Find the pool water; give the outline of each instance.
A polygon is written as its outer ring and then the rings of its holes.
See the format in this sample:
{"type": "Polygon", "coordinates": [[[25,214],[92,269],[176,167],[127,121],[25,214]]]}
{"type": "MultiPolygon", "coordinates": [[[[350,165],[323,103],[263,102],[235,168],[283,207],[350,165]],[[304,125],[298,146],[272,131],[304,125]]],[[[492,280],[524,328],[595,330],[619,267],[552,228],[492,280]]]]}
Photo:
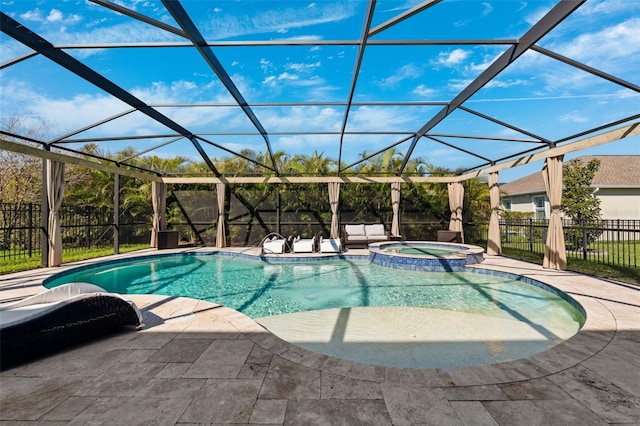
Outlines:
{"type": "Polygon", "coordinates": [[[205,254],[164,255],[99,264],[83,269],[65,271],[44,281],[47,288],[71,282],[90,282],[113,292],[125,294],[154,294],[189,297],[221,304],[246,314],[274,334],[294,344],[319,353],[367,364],[411,368],[451,368],[508,361],[527,357],[545,350],[567,339],[576,333],[584,322],[583,311],[567,296],[559,292],[545,290],[543,285],[518,276],[471,269],[453,272],[427,272],[396,269],[376,264],[365,258],[286,262],[275,262],[221,253],[205,254]]]}
{"type": "Polygon", "coordinates": [[[529,323],[542,330],[552,328],[551,324],[562,323],[576,332],[584,321],[582,314],[566,300],[558,295],[513,278],[473,272],[418,272],[393,269],[373,264],[367,260],[329,260],[320,262],[271,264],[263,261],[211,254],[213,255],[181,255],[163,256],[99,265],[88,269],[59,274],[46,281],[45,285],[49,288],[69,282],[89,282],[112,292],[127,294],[154,294],[191,297],[221,304],[239,311],[253,318],[324,309],[378,306],[402,307],[409,306],[480,314],[497,318],[517,319],[529,323]]]}

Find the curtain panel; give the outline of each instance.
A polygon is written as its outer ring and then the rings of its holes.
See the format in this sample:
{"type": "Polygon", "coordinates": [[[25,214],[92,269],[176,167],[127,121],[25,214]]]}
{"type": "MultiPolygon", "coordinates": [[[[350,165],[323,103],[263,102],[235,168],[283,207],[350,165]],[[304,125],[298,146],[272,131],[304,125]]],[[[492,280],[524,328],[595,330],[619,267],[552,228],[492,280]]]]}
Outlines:
{"type": "Polygon", "coordinates": [[[400,191],[401,187],[401,182],[392,182],[391,185],[391,200],[392,204],[393,216],[391,231],[391,235],[396,237],[400,237],[399,214],[400,201],[401,193],[400,191]]]}
{"type": "Polygon", "coordinates": [[[488,180],[490,199],[491,212],[488,231],[487,254],[492,255],[501,255],[501,239],[499,221],[500,200],[499,179],[498,172],[493,172],[488,175],[488,180]]]}
{"type": "Polygon", "coordinates": [[[217,235],[216,240],[216,248],[222,248],[226,247],[225,215],[225,201],[226,185],[223,183],[217,183],[216,186],[217,195],[218,211],[217,235]]]}
{"type": "Polygon", "coordinates": [[[152,196],[153,216],[151,238],[150,247],[158,247],[158,232],[166,230],[166,183],[152,181],[152,196]]]}
{"type": "Polygon", "coordinates": [[[62,240],[59,213],[62,203],[65,187],[65,164],[51,160],[46,160],[47,192],[47,199],[49,211],[48,220],[48,266],[59,266],[62,262],[62,240]]]}
{"type": "Polygon", "coordinates": [[[567,265],[565,242],[560,210],[562,199],[563,177],[563,156],[552,157],[547,158],[543,167],[542,172],[544,182],[547,195],[550,205],[550,218],[548,228],[543,265],[544,268],[560,270],[565,270],[567,265]]]}
{"type": "Polygon", "coordinates": [[[464,196],[464,188],[461,182],[453,182],[447,184],[448,189],[449,203],[451,214],[449,230],[452,231],[460,232],[462,242],[464,243],[464,235],[462,221],[462,216],[464,196]]]}
{"type": "Polygon", "coordinates": [[[330,238],[339,238],[338,208],[339,204],[340,183],[336,182],[329,182],[328,185],[329,199],[332,215],[331,227],[330,238]]]}

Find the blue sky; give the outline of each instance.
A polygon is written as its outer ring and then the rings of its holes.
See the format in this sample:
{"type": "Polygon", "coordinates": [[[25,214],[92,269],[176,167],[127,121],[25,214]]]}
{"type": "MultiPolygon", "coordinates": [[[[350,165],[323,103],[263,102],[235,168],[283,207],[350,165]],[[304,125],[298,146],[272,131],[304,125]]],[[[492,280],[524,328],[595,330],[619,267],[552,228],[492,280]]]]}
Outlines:
{"type": "MultiPolygon", "coordinates": [[[[213,46],[213,51],[249,104],[312,102],[326,104],[282,107],[257,106],[252,109],[269,134],[272,148],[294,154],[309,154],[316,150],[337,159],[340,135],[291,134],[300,131],[340,131],[345,112],[344,104],[348,99],[358,47],[354,45],[329,45],[325,41],[359,40],[367,4],[362,1],[186,1],[181,2],[208,42],[291,40],[318,41],[317,45],[281,46],[213,46]]],[[[375,152],[404,138],[424,125],[442,106],[358,105],[369,102],[449,102],[506,49],[507,45],[456,45],[366,46],[346,128],[348,132],[390,132],[384,135],[345,135],[342,158],[346,164],[357,160],[362,152],[375,152]]],[[[527,52],[466,102],[464,106],[551,140],[566,137],[640,112],[640,94],[535,52],[527,52]]],[[[246,148],[265,152],[264,140],[258,135],[235,135],[227,133],[255,133],[254,127],[195,49],[182,47],[151,47],[108,49],[66,49],[68,53],[148,104],[222,104],[227,106],[188,108],[158,106],[158,110],[196,134],[225,133],[205,137],[235,152],[246,148]]],[[[20,116],[47,122],[47,137],[54,138],[128,110],[128,106],[43,57],[36,56],[0,70],[0,114],[4,123],[8,117],[20,116]]],[[[539,46],[601,70],[633,84],[640,85],[640,0],[589,0],[539,42],[539,46]]],[[[370,40],[413,40],[518,39],[558,1],[444,1],[374,36],[370,40]]],[[[180,37],[87,1],[13,1],[1,1],[1,11],[56,45],[144,42],[148,43],[185,42],[180,37]]],[[[526,135],[458,110],[430,131],[440,139],[485,158],[499,159],[533,146],[530,142],[490,141],[472,136],[529,139],[526,135]],[[466,140],[445,135],[472,135],[466,140]]],[[[75,136],[83,138],[173,133],[140,113],[133,113],[75,136]]],[[[453,168],[476,166],[482,159],[423,138],[412,153],[435,165],[453,168]]],[[[179,27],[161,2],[129,0],[117,3],[172,26],[179,27]]],[[[640,155],[640,141],[637,137],[568,155],[640,155]]],[[[378,1],[373,15],[372,28],[415,6],[419,1],[378,1]]],[[[135,139],[100,144],[112,153],[130,145],[141,152],[173,138],[135,139]]],[[[0,61],[5,62],[31,51],[3,33],[0,37],[0,61]]],[[[192,145],[182,139],[153,151],[160,156],[186,155],[200,160],[192,145]]],[[[541,169],[541,163],[500,172],[503,183],[541,169]]],[[[207,154],[216,157],[228,156],[223,150],[206,145],[207,154]]],[[[409,141],[395,147],[401,153],[407,152],[409,141]]]]}

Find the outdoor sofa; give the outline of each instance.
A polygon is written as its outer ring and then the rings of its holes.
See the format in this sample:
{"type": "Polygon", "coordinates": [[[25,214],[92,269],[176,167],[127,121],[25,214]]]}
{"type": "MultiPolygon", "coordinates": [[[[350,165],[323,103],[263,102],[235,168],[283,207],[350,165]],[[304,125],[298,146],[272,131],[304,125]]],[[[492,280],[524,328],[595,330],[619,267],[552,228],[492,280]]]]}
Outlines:
{"type": "Polygon", "coordinates": [[[43,355],[55,352],[118,330],[128,326],[142,329],[142,316],[136,305],[117,294],[107,292],[100,287],[86,283],[71,283],[54,288],[16,302],[0,304],[0,369],[23,363],[43,355]]]}
{"type": "Polygon", "coordinates": [[[385,231],[383,224],[346,224],[344,227],[343,239],[345,248],[367,248],[369,243],[388,241],[390,236],[385,231]]]}

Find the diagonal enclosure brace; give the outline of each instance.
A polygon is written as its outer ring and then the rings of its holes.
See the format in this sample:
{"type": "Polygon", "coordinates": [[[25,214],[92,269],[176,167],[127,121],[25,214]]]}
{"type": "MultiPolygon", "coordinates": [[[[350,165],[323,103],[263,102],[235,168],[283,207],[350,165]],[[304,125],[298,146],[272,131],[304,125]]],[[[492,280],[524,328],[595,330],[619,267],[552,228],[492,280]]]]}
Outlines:
{"type": "Polygon", "coordinates": [[[359,45],[351,83],[349,95],[342,124],[339,147],[338,166],[338,173],[340,173],[340,166],[342,159],[342,150],[344,141],[344,137],[349,115],[351,108],[357,82],[367,42],[369,29],[371,25],[376,3],[376,0],[370,0],[368,6],[359,45]]]}
{"type": "Polygon", "coordinates": [[[95,71],[77,60],[65,52],[56,48],[48,41],[27,28],[4,13],[0,11],[0,28],[3,32],[46,57],[61,66],[136,109],[161,124],[175,131],[190,140],[207,165],[216,176],[221,176],[192,133],[168,117],[147,105],[141,100],[95,71]]]}
{"type": "Polygon", "coordinates": [[[418,130],[408,150],[398,171],[399,176],[403,172],[420,138],[428,132],[459,107],[478,91],[523,54],[587,0],[562,0],[535,24],[530,30],[525,33],[518,43],[509,48],[488,67],[447,105],[418,130]]]}
{"type": "Polygon", "coordinates": [[[210,67],[216,74],[225,87],[234,98],[243,111],[265,140],[268,152],[274,168],[277,167],[274,158],[267,132],[260,122],[247,102],[211,49],[204,38],[178,0],[162,0],[163,4],[183,30],[187,37],[205,60],[210,67]]]}

